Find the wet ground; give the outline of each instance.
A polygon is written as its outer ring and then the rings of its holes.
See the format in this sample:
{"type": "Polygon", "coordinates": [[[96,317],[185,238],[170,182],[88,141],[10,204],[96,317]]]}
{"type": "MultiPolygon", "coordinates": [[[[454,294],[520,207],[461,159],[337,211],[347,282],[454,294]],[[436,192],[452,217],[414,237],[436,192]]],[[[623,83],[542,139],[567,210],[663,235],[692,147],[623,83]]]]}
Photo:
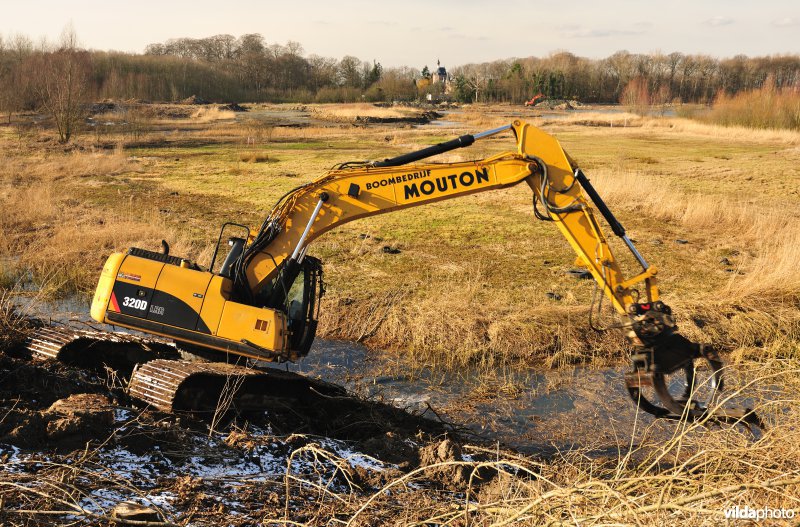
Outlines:
{"type": "MultiPolygon", "coordinates": [[[[216,417],[167,414],[142,407],[123,390],[124,379],[102,367],[93,370],[35,358],[20,347],[0,351],[0,494],[6,506],[0,513],[0,525],[65,525],[81,519],[81,524],[105,525],[103,517],[124,501],[132,501],[153,510],[152,519],[194,525],[251,525],[254,518],[271,525],[271,518],[303,522],[319,517],[336,518],[342,509],[343,497],[365,499],[408,474],[418,474],[406,491],[419,498],[441,492],[443,501],[454,499],[448,492],[464,487],[474,466],[521,453],[534,454],[524,463],[553,460],[571,451],[612,465],[624,453],[668,440],[682,425],[639,414],[623,389],[623,368],[546,370],[524,369],[441,373],[421,365],[411,368],[389,355],[351,343],[318,339],[308,356],[295,364],[272,366],[297,372],[320,383],[309,398],[283,399],[262,411],[216,417]],[[352,395],[325,395],[329,382],[346,388],[352,395]],[[68,511],[60,515],[27,516],[29,510],[68,511]]],[[[44,304],[17,298],[21,311],[50,323],[85,328],[89,321],[85,301],[75,298],[44,304]]],[[[484,470],[472,485],[490,490],[498,468],[484,470]]],[[[362,525],[385,523],[376,517],[367,517],[362,525]]]]}
{"type": "MultiPolygon", "coordinates": [[[[675,430],[674,422],[656,420],[636,408],[625,389],[624,380],[628,365],[598,368],[580,366],[560,369],[512,368],[489,370],[436,371],[423,365],[411,365],[396,356],[349,342],[317,339],[308,355],[296,363],[280,364],[261,363],[261,366],[291,371],[343,387],[354,394],[436,420],[444,421],[467,436],[482,440],[494,441],[526,453],[548,455],[576,444],[605,451],[621,442],[628,442],[644,428],[648,428],[648,435],[657,434],[669,437],[675,430]]],[[[74,297],[47,303],[27,302],[21,296],[18,300],[28,313],[43,320],[108,331],[110,327],[96,324],[89,318],[87,302],[74,297]]],[[[731,387],[744,381],[734,369],[725,373],[731,387]]],[[[739,406],[752,406],[752,401],[738,397],[732,402],[739,406]]],[[[681,379],[676,375],[672,383],[680,383],[681,379]]]]}
{"type": "MultiPolygon", "coordinates": [[[[624,376],[628,366],[599,368],[579,367],[551,370],[518,368],[440,373],[423,366],[409,370],[388,356],[351,343],[319,340],[305,359],[285,367],[289,370],[344,386],[351,392],[450,423],[468,437],[496,442],[524,453],[547,456],[577,446],[603,454],[637,441],[645,434],[650,438],[669,439],[676,431],[675,421],[658,420],[636,408],[625,387],[624,376]]],[[[726,380],[732,387],[744,383],[742,373],[730,368],[726,373],[726,380]]],[[[753,407],[753,400],[736,396],[726,406],[753,407]]],[[[678,374],[671,378],[671,389],[676,392],[684,383],[678,374]]]]}
{"type": "MultiPolygon", "coordinates": [[[[629,436],[635,427],[653,422],[650,417],[637,411],[624,388],[624,367],[598,369],[583,367],[554,370],[514,368],[482,371],[438,372],[421,365],[409,365],[388,354],[349,342],[317,339],[308,355],[296,363],[260,365],[295,372],[341,386],[362,397],[386,403],[436,420],[440,419],[474,437],[502,443],[515,449],[531,453],[549,453],[575,443],[607,442],[621,436],[629,436]]],[[[65,323],[80,328],[112,329],[95,323],[89,318],[87,301],[72,297],[43,304],[20,297],[18,301],[23,310],[38,318],[58,324],[65,323]]]]}

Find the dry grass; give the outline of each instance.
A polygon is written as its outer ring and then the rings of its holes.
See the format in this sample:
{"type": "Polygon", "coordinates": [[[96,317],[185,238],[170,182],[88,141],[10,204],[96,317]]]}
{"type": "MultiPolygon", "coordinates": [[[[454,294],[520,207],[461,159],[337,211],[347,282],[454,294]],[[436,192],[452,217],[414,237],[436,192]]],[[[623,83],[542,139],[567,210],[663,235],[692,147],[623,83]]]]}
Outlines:
{"type": "Polygon", "coordinates": [[[217,107],[202,107],[191,113],[191,119],[196,122],[205,123],[222,120],[230,120],[236,118],[236,113],[230,110],[224,110],[217,107]]]}
{"type": "Polygon", "coordinates": [[[509,124],[510,120],[507,116],[488,113],[476,108],[469,107],[458,114],[447,115],[449,120],[462,122],[471,127],[483,129],[484,128],[493,128],[509,124]]]}
{"type": "Polygon", "coordinates": [[[316,117],[335,121],[342,120],[352,120],[358,117],[389,118],[412,118],[420,116],[424,111],[416,108],[391,106],[392,107],[381,106],[365,103],[355,103],[353,104],[329,105],[320,105],[308,106],[309,109],[316,117]]]}
{"type": "Polygon", "coordinates": [[[78,290],[87,291],[96,280],[105,259],[112,251],[135,245],[144,245],[156,249],[155,244],[164,237],[176,238],[162,220],[149,209],[144,212],[139,208],[140,198],[119,194],[117,199],[107,207],[96,207],[82,201],[77,195],[88,192],[101,180],[139,172],[139,165],[118,149],[111,152],[92,152],[50,153],[41,158],[17,158],[6,161],[0,186],[0,204],[6,213],[0,216],[0,249],[4,254],[13,255],[20,280],[32,279],[40,290],[54,294],[78,290]]]}
{"type": "MultiPolygon", "coordinates": [[[[770,428],[756,440],[739,427],[698,422],[674,425],[672,438],[659,439],[652,426],[641,425],[628,437],[620,437],[617,444],[594,451],[592,444],[564,449],[551,458],[539,459],[478,446],[466,446],[465,451],[482,461],[447,460],[418,468],[383,484],[369,493],[360,492],[351,485],[337,492],[322,482],[305,482],[321,491],[314,503],[319,509],[315,520],[323,522],[334,512],[341,523],[348,526],[374,524],[503,526],[508,525],[719,525],[728,509],[743,508],[796,511],[800,505],[800,452],[796,447],[800,434],[796,425],[800,420],[800,400],[795,395],[800,387],[800,363],[773,360],[767,364],[749,364],[749,377],[736,388],[751,394],[761,386],[781,385],[786,396],[764,390],[755,395],[756,410],[769,421],[770,428]],[[464,474],[449,480],[446,492],[430,484],[431,474],[464,474]]],[[[290,487],[287,470],[286,503],[294,501],[291,492],[302,480],[294,476],[290,487]]],[[[349,482],[347,465],[333,460],[349,482]]],[[[331,454],[316,451],[319,464],[331,454]]],[[[288,515],[270,519],[277,522],[292,520],[288,515]]]]}
{"type": "Polygon", "coordinates": [[[557,367],[590,361],[598,365],[610,360],[619,360],[625,343],[615,334],[601,335],[591,331],[585,324],[585,308],[567,308],[552,302],[541,306],[536,300],[523,312],[517,310],[501,295],[485,293],[485,285],[491,272],[488,268],[468,276],[466,281],[438,282],[433,292],[424,296],[403,290],[374,295],[353,305],[345,305],[339,297],[327,302],[320,318],[320,330],[330,337],[367,343],[379,349],[391,349],[400,346],[405,365],[424,365],[429,368],[451,370],[470,366],[482,370],[492,370],[507,364],[534,363],[557,367]]]}
{"type": "Polygon", "coordinates": [[[582,111],[578,112],[571,112],[567,111],[557,119],[553,119],[546,117],[541,117],[541,125],[571,125],[601,127],[640,127],[648,119],[637,114],[628,112],[615,112],[611,113],[582,111]]]}
{"type": "Polygon", "coordinates": [[[39,159],[21,159],[15,156],[8,155],[0,158],[4,164],[3,173],[22,179],[28,176],[56,181],[64,178],[115,175],[127,172],[136,172],[140,171],[136,161],[132,159],[119,146],[113,150],[74,150],[64,154],[58,153],[48,153],[39,159]]]}
{"type": "MultiPolygon", "coordinates": [[[[747,248],[735,254],[736,267],[722,286],[711,294],[693,295],[691,291],[683,293],[677,302],[672,302],[687,319],[703,320],[702,332],[690,322],[681,327],[694,338],[732,349],[744,346],[761,346],[789,339],[800,339],[800,315],[796,308],[800,295],[800,275],[795,271],[800,257],[800,226],[786,210],[781,211],[762,208],[747,202],[744,198],[739,202],[721,199],[717,194],[688,193],[665,181],[632,173],[598,170],[593,173],[593,181],[615,210],[626,210],[671,224],[678,224],[688,232],[700,233],[718,242],[710,246],[711,253],[729,247],[747,248]]],[[[669,271],[674,274],[697,272],[697,267],[680,268],[673,263],[669,271]]],[[[708,256],[711,262],[719,257],[708,256]]]]}
{"type": "Polygon", "coordinates": [[[517,106],[486,107],[479,105],[468,105],[460,112],[448,115],[447,119],[464,123],[472,129],[492,128],[508,124],[515,119],[522,119],[538,126],[571,126],[606,127],[640,127],[654,119],[627,112],[618,112],[551,110],[521,108],[517,106]],[[548,116],[541,116],[544,112],[548,116]],[[551,115],[558,114],[557,118],[551,115]]]}
{"type": "Polygon", "coordinates": [[[593,181],[605,199],[617,209],[641,213],[658,220],[679,224],[694,232],[700,232],[723,239],[727,243],[749,248],[749,257],[741,266],[746,275],[733,274],[721,296],[732,302],[754,301],[759,298],[790,299],[800,298],[800,276],[794,271],[800,258],[800,225],[784,210],[767,209],[748,203],[746,195],[740,201],[722,200],[717,194],[688,193],[665,181],[635,173],[598,170],[593,172],[593,181]]]}
{"type": "Polygon", "coordinates": [[[0,287],[0,353],[4,353],[8,350],[17,347],[23,343],[31,327],[30,320],[19,312],[14,302],[10,291],[4,288],[0,287]]]}
{"type": "Polygon", "coordinates": [[[643,127],[648,128],[668,128],[675,132],[718,139],[722,138],[737,141],[767,143],[778,145],[800,145],[800,132],[791,130],[755,129],[737,125],[724,126],[720,124],[701,122],[692,119],[680,118],[661,119],[657,118],[644,118],[643,127]]]}
{"type": "Polygon", "coordinates": [[[771,222],[765,221],[755,249],[757,254],[746,266],[748,272],[744,277],[734,276],[724,291],[730,298],[740,301],[766,299],[773,301],[784,299],[793,300],[800,298],[800,277],[797,272],[797,264],[800,260],[800,226],[791,218],[780,217],[771,222]],[[779,236],[767,236],[767,229],[778,229],[779,236]],[[785,222],[782,226],[781,219],[785,222]]]}
{"type": "Polygon", "coordinates": [[[729,95],[721,93],[717,96],[710,112],[698,115],[700,119],[725,126],[737,126],[751,128],[800,130],[800,90],[796,87],[780,89],[775,87],[774,82],[768,79],[763,88],[756,90],[729,95]]]}

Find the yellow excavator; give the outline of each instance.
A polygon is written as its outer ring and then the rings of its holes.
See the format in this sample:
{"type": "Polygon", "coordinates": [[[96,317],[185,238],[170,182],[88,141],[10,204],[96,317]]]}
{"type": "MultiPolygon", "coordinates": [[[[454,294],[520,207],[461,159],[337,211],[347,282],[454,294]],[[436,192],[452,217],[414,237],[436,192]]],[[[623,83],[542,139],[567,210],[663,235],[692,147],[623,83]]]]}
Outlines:
{"type": "MultiPolygon", "coordinates": [[[[722,384],[722,363],[714,349],[691,342],[678,332],[670,308],[659,299],[656,268],[645,260],[588,179],[553,136],[518,119],[506,126],[455,139],[383,161],[344,163],[311,182],[295,188],[280,199],[257,231],[239,224],[224,224],[209,269],[202,269],[190,260],[168,254],[168,245],[162,253],[135,248],[111,255],[103,268],[90,313],[96,321],[174,339],[181,347],[215,357],[216,363],[158,359],[143,364],[132,374],[130,393],[163,410],[176,410],[179,391],[183,402],[196,398],[189,386],[223,386],[218,380],[236,375],[249,379],[251,385],[270,382],[267,374],[235,364],[229,359],[244,358],[260,361],[293,361],[308,354],[316,332],[319,301],[324,293],[321,262],[306,253],[311,242],[329,230],[350,221],[526,182],[533,192],[533,212],[538,219],[553,222],[572,247],[620,318],[618,327],[633,344],[632,369],[626,376],[626,389],[639,407],[659,418],[708,418],[722,384]],[[449,163],[418,163],[425,159],[510,130],[516,140],[516,148],[476,161],[449,163]],[[622,241],[641,267],[638,274],[626,277],[610,248],[595,210],[622,241]],[[696,361],[704,365],[707,398],[697,399],[696,361]],[[220,250],[225,241],[229,248],[223,260],[220,250]]],[[[714,420],[753,420],[748,410],[715,410],[714,420]]]]}

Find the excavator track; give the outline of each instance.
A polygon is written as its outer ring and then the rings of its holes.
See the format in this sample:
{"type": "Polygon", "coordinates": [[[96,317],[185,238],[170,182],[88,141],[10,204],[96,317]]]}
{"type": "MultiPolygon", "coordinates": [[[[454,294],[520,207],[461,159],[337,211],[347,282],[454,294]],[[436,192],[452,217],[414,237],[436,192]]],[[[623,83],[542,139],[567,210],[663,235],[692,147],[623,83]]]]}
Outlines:
{"type": "Polygon", "coordinates": [[[270,406],[291,404],[291,399],[314,403],[320,397],[334,397],[347,395],[342,388],[290,372],[271,368],[260,369],[236,364],[191,360],[183,360],[179,349],[169,343],[128,334],[77,329],[66,326],[47,326],[36,329],[29,337],[26,346],[35,358],[54,360],[95,370],[107,367],[112,369],[128,380],[128,391],[131,396],[156,409],[167,412],[189,412],[200,416],[217,414],[221,411],[262,411],[270,406]]]}
{"type": "Polygon", "coordinates": [[[175,346],[169,343],[150,338],[145,339],[129,334],[77,329],[66,326],[44,326],[33,331],[26,341],[26,346],[34,357],[47,360],[56,360],[78,366],[95,369],[104,365],[116,370],[128,376],[137,364],[157,358],[176,358],[180,356],[175,346]]]}
{"type": "MultiPolygon", "coordinates": [[[[188,410],[176,398],[181,390],[186,388],[190,382],[198,385],[192,395],[195,400],[207,398],[201,379],[206,381],[206,389],[209,379],[223,380],[233,396],[245,378],[264,374],[257,370],[225,363],[204,363],[157,359],[141,365],[134,371],[129,386],[129,394],[161,411],[188,410]]],[[[222,390],[217,398],[218,402],[224,395],[222,390]]]]}
{"type": "Polygon", "coordinates": [[[89,346],[100,342],[111,341],[117,337],[113,334],[96,331],[80,330],[67,327],[58,327],[49,326],[36,329],[27,339],[26,346],[35,356],[46,359],[59,360],[62,352],[72,346],[82,343],[89,346]]]}
{"type": "Polygon", "coordinates": [[[291,400],[312,401],[317,398],[343,396],[347,393],[340,387],[293,373],[272,368],[260,369],[221,362],[193,362],[159,359],[139,365],[133,373],[129,385],[129,395],[164,412],[190,412],[194,414],[216,414],[232,411],[240,412],[259,411],[278,405],[291,405],[291,400]]]}

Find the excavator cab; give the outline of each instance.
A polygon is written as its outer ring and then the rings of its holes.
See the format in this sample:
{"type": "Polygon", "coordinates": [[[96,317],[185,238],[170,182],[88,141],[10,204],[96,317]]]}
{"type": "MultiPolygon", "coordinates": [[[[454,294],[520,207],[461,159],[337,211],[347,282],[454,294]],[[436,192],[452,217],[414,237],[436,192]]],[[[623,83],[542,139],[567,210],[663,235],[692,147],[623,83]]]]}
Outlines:
{"type": "MultiPolygon", "coordinates": [[[[255,297],[254,305],[283,311],[287,318],[287,329],[289,333],[288,349],[294,354],[302,356],[307,354],[315,337],[317,325],[319,302],[324,292],[322,276],[322,264],[319,259],[309,256],[305,256],[298,261],[287,261],[276,278],[265,286],[255,297]]],[[[246,247],[249,229],[243,225],[229,222],[223,225],[212,260],[211,269],[215,269],[215,263],[223,245],[223,240],[227,237],[228,252],[216,274],[233,279],[233,269],[236,261],[240,258],[246,247]],[[229,236],[230,230],[242,230],[243,236],[229,236]]]]}
{"type": "Polygon", "coordinates": [[[284,263],[280,272],[271,282],[266,284],[255,296],[255,306],[277,310],[285,314],[289,336],[287,346],[292,355],[303,356],[307,354],[315,337],[318,319],[319,302],[324,293],[324,286],[322,278],[322,264],[319,259],[306,255],[300,261],[290,260],[284,263]]]}
{"type": "Polygon", "coordinates": [[[308,354],[316,333],[319,302],[324,292],[321,260],[307,255],[297,266],[297,272],[288,290],[284,304],[284,308],[287,315],[287,328],[290,334],[289,341],[289,348],[295,353],[301,356],[308,354]]]}

